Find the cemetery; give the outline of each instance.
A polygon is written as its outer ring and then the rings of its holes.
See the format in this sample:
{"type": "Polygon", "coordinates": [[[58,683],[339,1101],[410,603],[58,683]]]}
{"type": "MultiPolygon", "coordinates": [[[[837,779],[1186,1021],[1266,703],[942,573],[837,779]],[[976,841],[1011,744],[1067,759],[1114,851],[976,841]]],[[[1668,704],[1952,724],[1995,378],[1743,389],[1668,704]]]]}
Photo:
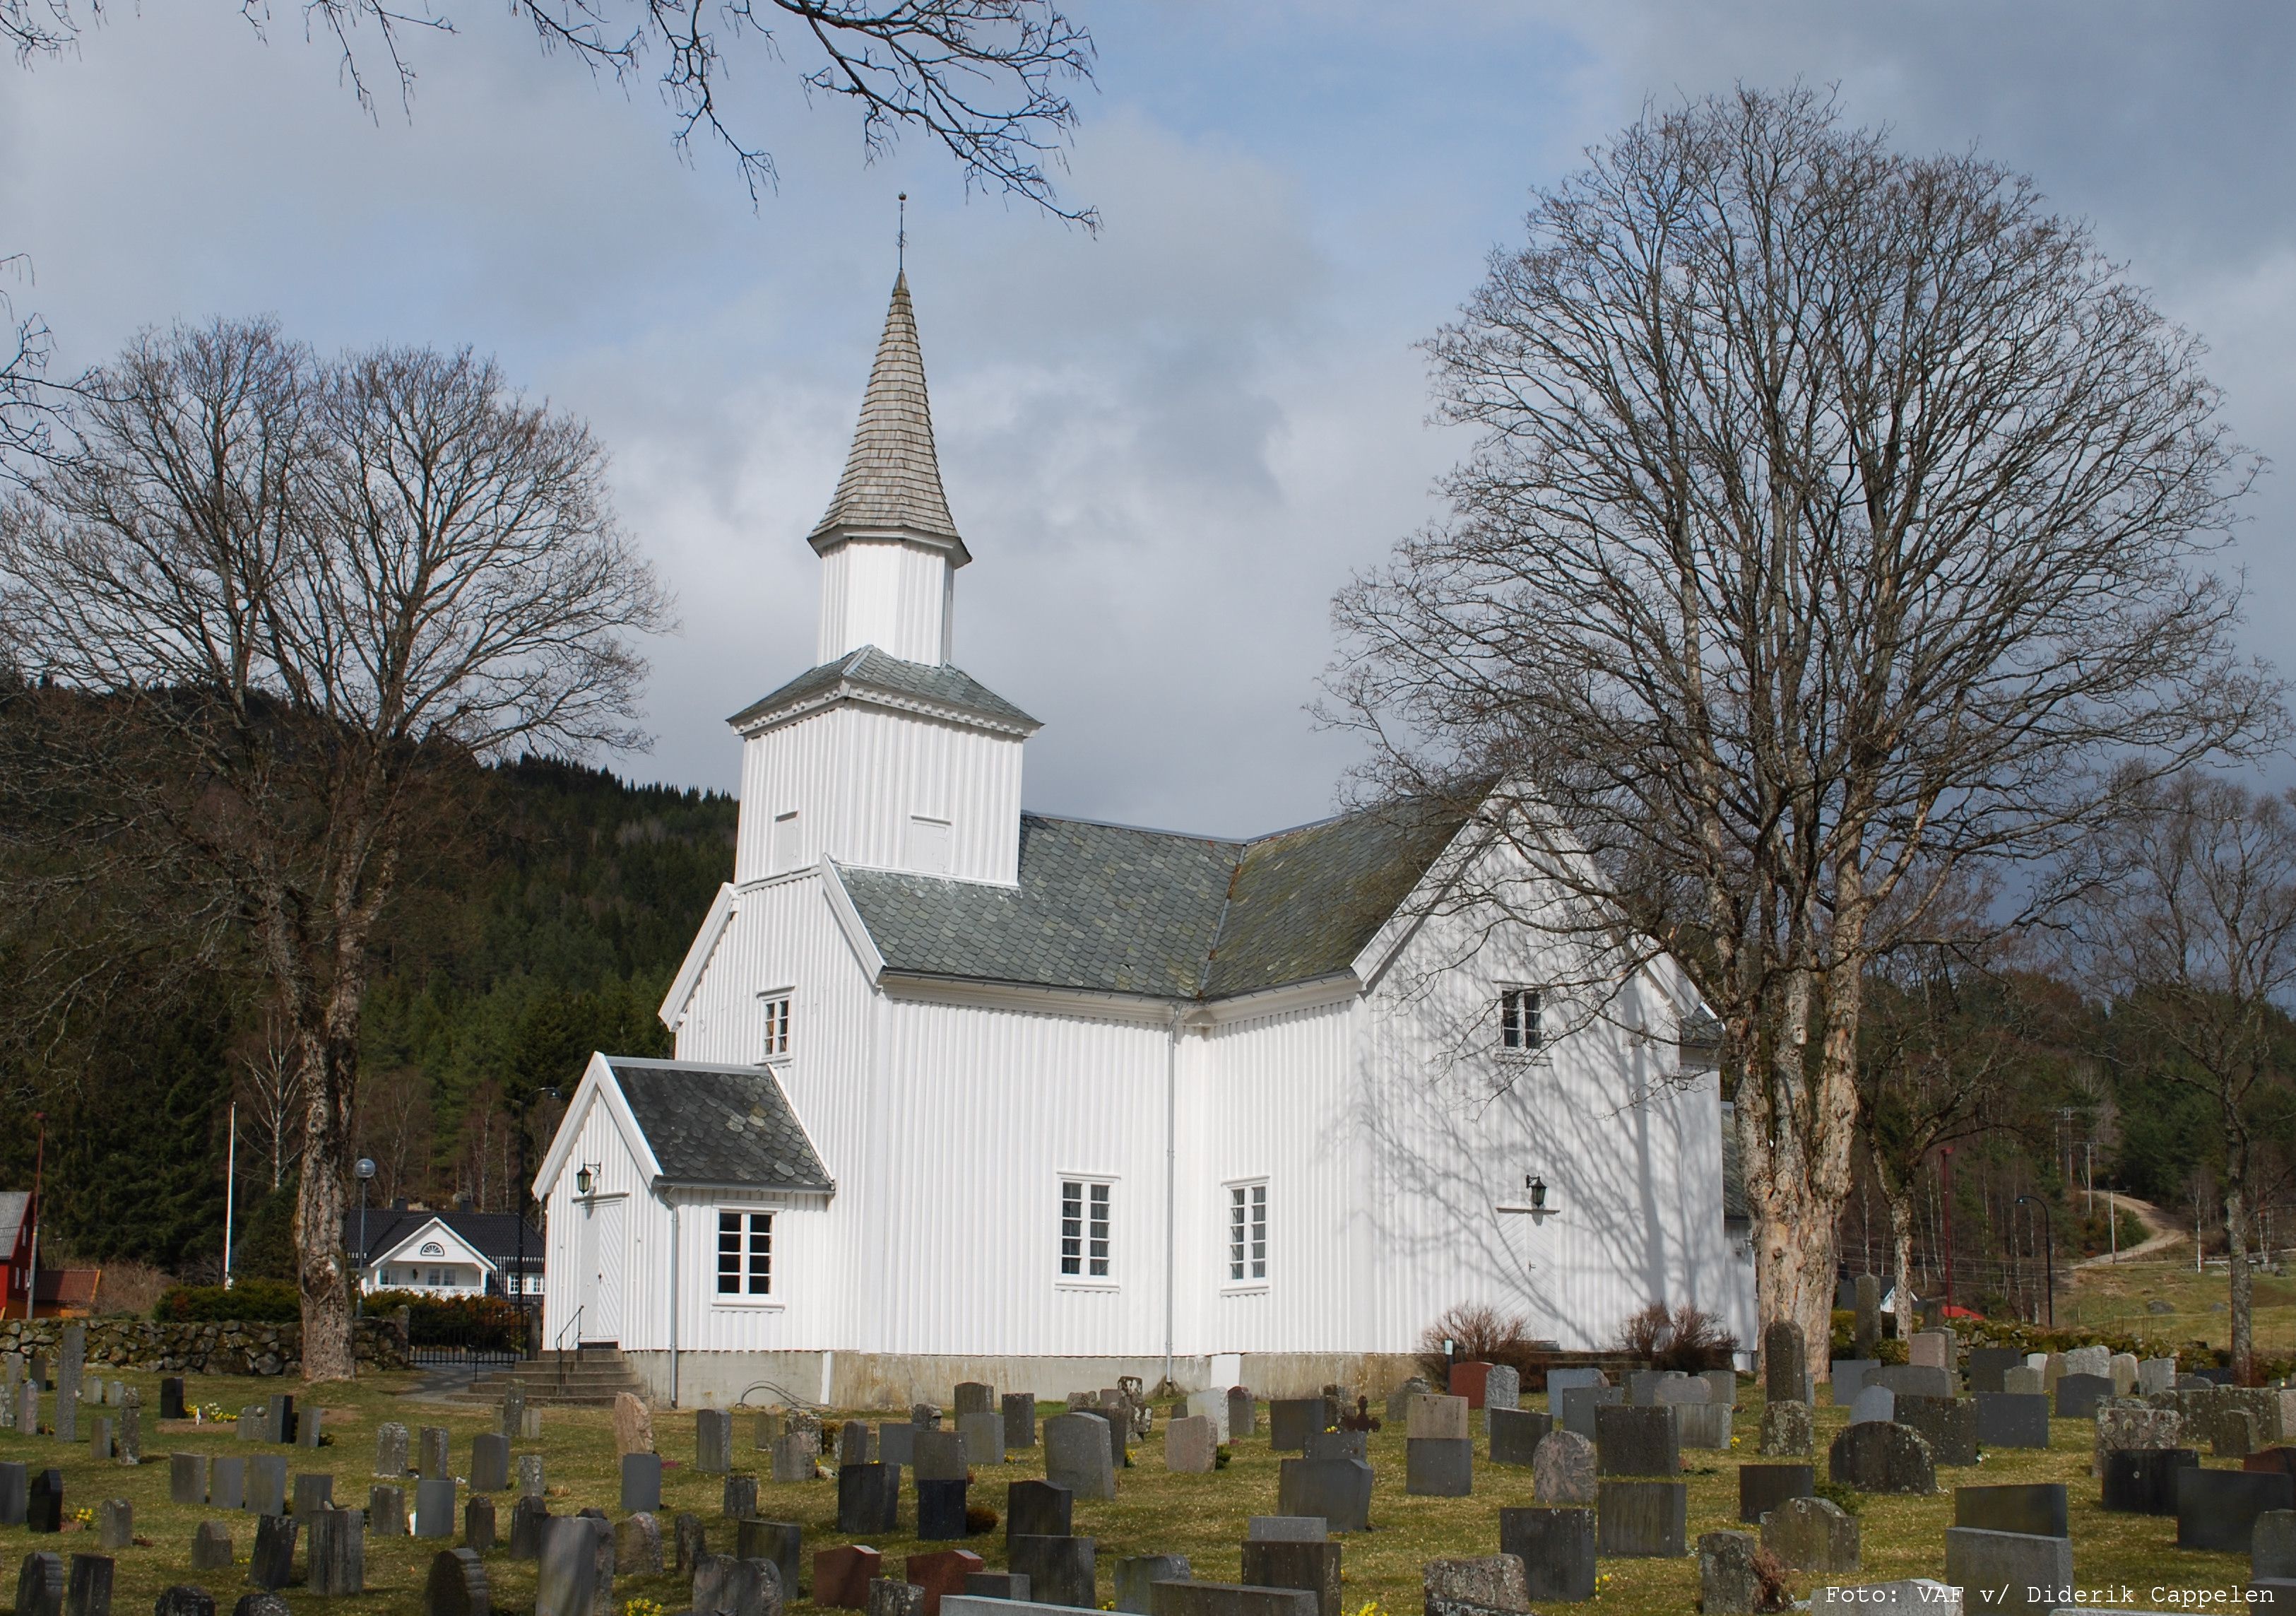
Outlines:
{"type": "Polygon", "coordinates": [[[2028,1359],[1925,1332],[1898,1370],[1844,1359],[1813,1393],[1792,1331],[1772,1335],[1765,1375],[1554,1372],[1549,1388],[1526,1390],[1512,1370],[1458,1366],[1456,1397],[1413,1382],[1270,1402],[1237,1390],[1152,1402],[1128,1388],[1046,1401],[966,1382],[948,1407],[854,1411],[650,1407],[627,1393],[611,1408],[449,1394],[405,1371],[379,1372],[318,1394],[277,1377],[130,1374],[74,1358],[75,1331],[53,1362],[8,1356],[0,1454],[0,1531],[12,1536],[20,1612],[380,1611],[617,1616],[635,1612],[861,1610],[876,1616],[995,1616],[1014,1604],[1177,1616],[1505,1616],[1588,1602],[1605,1612],[1757,1611],[1844,1588],[1921,1579],[2135,1589],[2129,1610],[2172,1609],[2213,1588],[2221,1605],[2251,1587],[2296,1597],[2296,1391],[2224,1387],[2098,1347],[2028,1359]]]}

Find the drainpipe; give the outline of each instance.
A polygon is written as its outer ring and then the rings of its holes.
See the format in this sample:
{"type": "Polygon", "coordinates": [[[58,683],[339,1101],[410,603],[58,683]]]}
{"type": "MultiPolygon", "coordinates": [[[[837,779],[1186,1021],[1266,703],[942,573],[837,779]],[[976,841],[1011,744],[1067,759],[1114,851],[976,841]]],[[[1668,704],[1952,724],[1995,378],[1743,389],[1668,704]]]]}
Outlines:
{"type": "Polygon", "coordinates": [[[1168,1386],[1172,1380],[1175,1307],[1177,1056],[1182,1034],[1181,1021],[1184,1006],[1175,1005],[1172,1013],[1167,1066],[1166,1210],[1164,1341],[1164,1382],[1168,1386]]]}
{"type": "Polygon", "coordinates": [[[664,1199],[669,1211],[670,1236],[669,1379],[669,1402],[673,1408],[678,1406],[679,1384],[678,1320],[679,1317],[679,1254],[680,1211],[673,1194],[665,1194],[664,1199]]]}

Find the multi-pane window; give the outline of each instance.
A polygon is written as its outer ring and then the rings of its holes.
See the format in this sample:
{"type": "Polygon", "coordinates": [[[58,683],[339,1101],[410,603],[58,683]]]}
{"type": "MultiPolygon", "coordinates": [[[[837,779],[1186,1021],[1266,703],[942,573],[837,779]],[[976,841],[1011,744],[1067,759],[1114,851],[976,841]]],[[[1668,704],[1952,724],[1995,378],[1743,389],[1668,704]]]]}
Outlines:
{"type": "Polygon", "coordinates": [[[721,1296],[764,1296],[771,1294],[772,1213],[725,1211],[718,1217],[717,1293],[721,1296]]]}
{"type": "Polygon", "coordinates": [[[762,1023],[761,1058],[769,1061],[789,1054],[791,996],[785,992],[760,997],[762,1023]]]}
{"type": "Polygon", "coordinates": [[[1500,1041],[1502,1050],[1529,1052],[1539,1048],[1541,1038],[1539,991],[1532,988],[1510,988],[1503,990],[1499,997],[1500,1041]]]}
{"type": "Polygon", "coordinates": [[[1089,1180],[1062,1180],[1062,1185],[1060,1268],[1062,1276],[1102,1278],[1111,1276],[1111,1184],[1089,1180]]]}
{"type": "Polygon", "coordinates": [[[1265,1181],[1228,1185],[1228,1267],[1230,1283],[1247,1283],[1267,1277],[1267,1186],[1265,1181]]]}

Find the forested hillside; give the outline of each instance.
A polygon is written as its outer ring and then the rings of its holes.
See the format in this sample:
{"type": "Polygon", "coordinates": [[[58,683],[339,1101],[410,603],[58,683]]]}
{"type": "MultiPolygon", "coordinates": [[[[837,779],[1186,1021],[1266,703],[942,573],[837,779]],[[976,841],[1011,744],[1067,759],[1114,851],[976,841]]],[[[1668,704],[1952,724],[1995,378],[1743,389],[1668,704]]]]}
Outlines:
{"type": "MultiPolygon", "coordinates": [[[[480,772],[458,834],[430,846],[387,919],[363,1028],[358,1147],[379,1163],[373,1198],[468,1199],[483,1210],[512,1208],[521,1107],[537,1154],[559,1116],[552,1088],[570,1090],[591,1049],[666,1054],[668,1038],[653,1013],[701,916],[731,867],[735,802],[726,795],[627,783],[603,771],[531,760],[480,772]]],[[[11,930],[0,989],[7,1115],[0,1120],[0,1183],[29,1185],[38,1130],[30,1113],[46,1112],[46,1247],[81,1261],[140,1259],[187,1275],[220,1269],[230,1106],[238,1101],[238,1270],[285,1274],[291,1185],[298,1157],[297,1095],[280,1093],[275,1033],[229,949],[157,916],[140,928],[100,901],[55,904],[53,922],[11,930]],[[65,971],[42,962],[78,927],[89,956],[65,971]]]]}

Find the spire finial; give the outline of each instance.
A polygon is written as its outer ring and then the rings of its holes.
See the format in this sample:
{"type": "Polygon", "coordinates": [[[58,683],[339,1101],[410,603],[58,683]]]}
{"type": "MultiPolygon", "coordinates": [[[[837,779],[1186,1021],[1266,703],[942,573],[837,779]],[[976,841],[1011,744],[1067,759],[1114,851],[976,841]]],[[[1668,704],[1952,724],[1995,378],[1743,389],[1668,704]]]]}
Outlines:
{"type": "Polygon", "coordinates": [[[906,223],[906,191],[897,193],[898,216],[897,234],[897,273],[905,273],[906,223]]]}

